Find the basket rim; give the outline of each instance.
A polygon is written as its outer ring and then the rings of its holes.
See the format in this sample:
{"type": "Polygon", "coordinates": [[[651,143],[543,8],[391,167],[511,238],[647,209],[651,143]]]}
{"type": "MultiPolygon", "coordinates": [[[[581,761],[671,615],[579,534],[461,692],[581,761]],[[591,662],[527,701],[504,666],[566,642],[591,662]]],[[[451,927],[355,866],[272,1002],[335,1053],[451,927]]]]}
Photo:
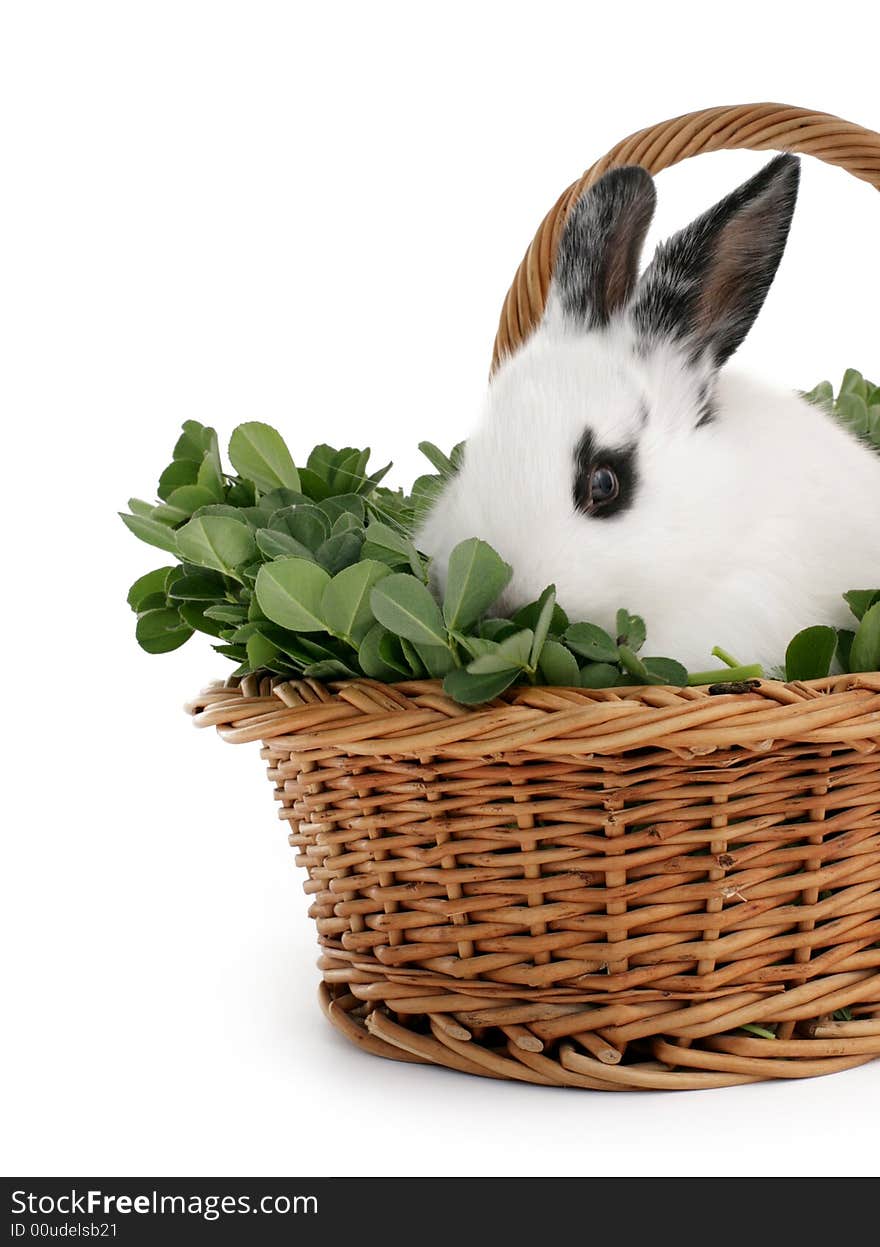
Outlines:
{"type": "Polygon", "coordinates": [[[511,754],[551,759],[623,754],[647,747],[699,756],[732,749],[761,753],[789,745],[844,746],[868,752],[880,747],[880,672],[840,675],[807,682],[750,681],[748,691],[726,684],[679,689],[666,686],[632,687],[599,690],[545,686],[517,686],[484,706],[465,707],[444,694],[440,681],[411,681],[388,685],[362,678],[325,685],[315,680],[290,680],[267,674],[214,682],[185,706],[197,727],[212,727],[229,743],[276,742],[303,753],[321,750],[368,756],[475,758],[511,754]]]}

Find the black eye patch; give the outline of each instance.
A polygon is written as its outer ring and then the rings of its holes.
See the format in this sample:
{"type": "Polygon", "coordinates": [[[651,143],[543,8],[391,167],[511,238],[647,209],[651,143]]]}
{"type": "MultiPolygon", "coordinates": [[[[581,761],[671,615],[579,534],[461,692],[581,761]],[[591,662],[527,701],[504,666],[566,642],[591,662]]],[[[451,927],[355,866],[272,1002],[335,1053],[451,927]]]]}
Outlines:
{"type": "Polygon", "coordinates": [[[604,519],[623,513],[632,506],[638,486],[637,449],[635,444],[620,448],[605,448],[598,446],[591,432],[586,430],[580,440],[574,454],[573,500],[576,509],[584,515],[604,519]]]}

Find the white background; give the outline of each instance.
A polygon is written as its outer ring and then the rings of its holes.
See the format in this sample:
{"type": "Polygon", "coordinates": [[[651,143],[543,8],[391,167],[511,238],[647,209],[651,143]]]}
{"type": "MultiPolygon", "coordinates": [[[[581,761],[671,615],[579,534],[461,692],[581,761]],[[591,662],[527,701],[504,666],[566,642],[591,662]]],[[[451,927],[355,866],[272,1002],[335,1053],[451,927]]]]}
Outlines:
{"type": "MultiPolygon", "coordinates": [[[[243,419],[276,423],[299,455],[317,441],[369,443],[411,480],[421,436],[447,446],[467,433],[479,409],[498,310],[512,273],[541,216],[579,171],[629,131],[700,106],[772,99],[829,110],[880,130],[875,54],[880,27],[873,5],[751,4],[410,4],[40,3],[4,4],[0,28],[2,379],[4,811],[4,1172],[142,1174],[860,1174],[876,1172],[880,1064],[821,1080],[690,1094],[605,1095],[504,1084],[363,1057],[326,1026],[316,1007],[315,943],[306,903],[256,748],[231,747],[190,727],[180,704],[225,666],[199,639],[169,657],[139,652],[124,592],[156,560],[114,517],[129,495],[150,495],[184,418],[215,424],[223,439],[243,419]]],[[[872,188],[809,161],[789,255],[742,362],[790,386],[807,386],[852,364],[878,374],[876,266],[880,202],[872,188]]],[[[683,224],[767,158],[745,154],[704,158],[659,179],[661,233],[683,224]]]]}

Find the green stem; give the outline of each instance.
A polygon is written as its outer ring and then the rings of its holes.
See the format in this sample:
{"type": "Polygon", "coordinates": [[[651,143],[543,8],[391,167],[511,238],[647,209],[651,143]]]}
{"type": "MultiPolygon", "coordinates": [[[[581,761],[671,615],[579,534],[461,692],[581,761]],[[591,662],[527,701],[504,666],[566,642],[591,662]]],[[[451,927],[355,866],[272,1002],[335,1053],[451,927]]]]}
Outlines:
{"type": "Polygon", "coordinates": [[[756,1024],[744,1024],[740,1029],[765,1039],[772,1040],[776,1040],[777,1037],[774,1031],[756,1024]]]}
{"type": "Polygon", "coordinates": [[[718,683],[737,682],[763,678],[764,674],[763,667],[758,664],[747,666],[727,667],[710,671],[691,673],[687,683],[691,686],[705,685],[718,683]]]}
{"type": "Polygon", "coordinates": [[[740,662],[719,646],[715,646],[711,651],[712,655],[717,658],[727,666],[731,668],[737,668],[741,666],[740,662]]]}
{"type": "Polygon", "coordinates": [[[631,648],[625,645],[619,645],[618,650],[620,664],[627,673],[647,685],[653,683],[650,674],[636,654],[631,648]]]}
{"type": "Polygon", "coordinates": [[[447,647],[451,654],[454,664],[456,668],[462,668],[462,662],[457,643],[452,635],[448,635],[447,642],[447,647]]]}

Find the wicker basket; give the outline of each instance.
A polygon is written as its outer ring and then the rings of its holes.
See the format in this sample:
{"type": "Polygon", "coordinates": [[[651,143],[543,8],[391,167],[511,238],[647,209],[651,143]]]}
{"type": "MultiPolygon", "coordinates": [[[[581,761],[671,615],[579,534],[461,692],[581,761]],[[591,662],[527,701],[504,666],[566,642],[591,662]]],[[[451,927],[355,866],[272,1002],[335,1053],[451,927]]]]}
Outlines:
{"type": "MultiPolygon", "coordinates": [[[[198,725],[213,725],[230,742],[260,741],[299,862],[306,867],[322,953],[322,1004],[330,1022],[368,1053],[499,1078],[603,1090],[722,1087],[770,1078],[805,1077],[851,1068],[880,1055],[880,673],[790,685],[767,681],[745,694],[716,689],[515,689],[486,707],[465,710],[429,681],[392,685],[246,679],[207,689],[190,708],[198,725]],[[741,1028],[773,1026],[775,1039],[741,1028]]],[[[623,142],[565,192],[537,231],[504,305],[494,358],[522,342],[542,312],[561,222],[580,189],[613,164],[640,163],[654,173],[700,152],[731,148],[784,149],[819,156],[880,188],[880,135],[828,116],[775,104],[706,110],[644,131],[623,142]]]]}

